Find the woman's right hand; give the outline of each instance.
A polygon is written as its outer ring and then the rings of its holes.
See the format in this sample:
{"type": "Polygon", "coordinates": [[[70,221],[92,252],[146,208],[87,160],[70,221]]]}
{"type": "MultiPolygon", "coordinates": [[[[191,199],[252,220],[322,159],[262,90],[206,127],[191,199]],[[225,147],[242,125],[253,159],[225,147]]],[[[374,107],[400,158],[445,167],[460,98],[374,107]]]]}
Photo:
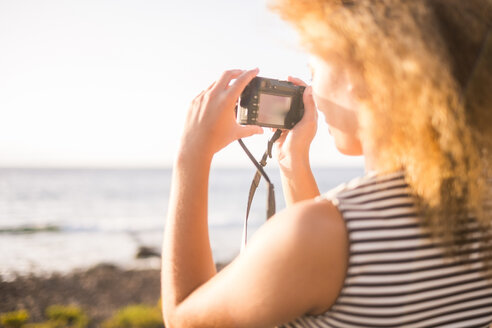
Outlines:
{"type": "Polygon", "coordinates": [[[289,76],[288,81],[300,86],[305,86],[306,88],[303,95],[304,109],[304,115],[300,122],[295,125],[293,129],[283,131],[281,136],[276,143],[277,149],[276,153],[277,159],[281,169],[285,171],[291,171],[296,169],[295,165],[305,165],[309,166],[309,151],[312,140],[313,140],[317,130],[317,119],[318,117],[316,108],[312,94],[312,88],[307,86],[302,80],[289,76]]]}
{"type": "Polygon", "coordinates": [[[263,129],[259,126],[249,125],[244,126],[237,123],[234,109],[237,101],[240,95],[246,86],[258,73],[258,69],[248,70],[250,71],[236,70],[225,71],[219,79],[202,92],[194,99],[189,108],[184,127],[178,152],[178,156],[182,158],[191,156],[197,158],[211,160],[214,154],[235,140],[257,134],[263,133],[263,129]]]}

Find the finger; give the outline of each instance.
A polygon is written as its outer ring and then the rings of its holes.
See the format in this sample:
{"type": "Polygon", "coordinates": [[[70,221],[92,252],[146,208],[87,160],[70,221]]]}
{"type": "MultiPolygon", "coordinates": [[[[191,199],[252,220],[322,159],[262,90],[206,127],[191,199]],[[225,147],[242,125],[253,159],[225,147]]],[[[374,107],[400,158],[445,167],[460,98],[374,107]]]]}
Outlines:
{"type": "Polygon", "coordinates": [[[316,118],[316,108],[312,93],[312,87],[310,86],[305,89],[303,96],[304,108],[305,108],[304,115],[303,119],[310,120],[312,120],[316,118]]]}
{"type": "Polygon", "coordinates": [[[306,87],[307,85],[304,81],[298,78],[292,77],[293,76],[288,76],[288,81],[294,83],[295,85],[304,86],[306,87]]]}
{"type": "Polygon", "coordinates": [[[214,81],[206,90],[206,91],[210,91],[213,87],[214,89],[215,84],[216,86],[216,81],[214,81]]]}
{"type": "Polygon", "coordinates": [[[216,82],[215,81],[210,85],[208,85],[210,86],[200,92],[196,98],[202,97],[204,94],[208,92],[215,86],[216,82]]]}
{"type": "Polygon", "coordinates": [[[230,70],[223,72],[221,76],[215,83],[216,90],[217,89],[222,90],[224,89],[230,84],[231,80],[236,78],[242,74],[245,71],[237,69],[233,69],[235,70],[230,70]]]}
{"type": "Polygon", "coordinates": [[[202,97],[207,91],[207,89],[205,89],[201,91],[195,98],[196,99],[202,97]]]}
{"type": "Polygon", "coordinates": [[[229,89],[229,93],[236,99],[237,99],[248,83],[258,74],[259,70],[258,68],[252,70],[246,71],[244,73],[237,77],[237,78],[234,82],[229,89]]]}
{"type": "Polygon", "coordinates": [[[251,136],[257,134],[263,134],[264,131],[262,127],[254,125],[248,125],[244,126],[240,125],[238,127],[237,134],[237,138],[243,138],[251,136]]]}

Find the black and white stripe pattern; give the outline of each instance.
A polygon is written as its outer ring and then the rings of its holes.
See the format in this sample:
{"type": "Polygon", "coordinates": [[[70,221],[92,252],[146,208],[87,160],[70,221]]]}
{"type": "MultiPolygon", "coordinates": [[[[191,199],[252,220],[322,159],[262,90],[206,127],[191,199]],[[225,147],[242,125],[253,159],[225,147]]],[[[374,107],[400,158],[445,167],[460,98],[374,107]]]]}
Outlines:
{"type": "Polygon", "coordinates": [[[415,204],[402,172],[398,172],[382,176],[368,176],[343,185],[322,196],[331,200],[336,204],[346,222],[350,243],[349,265],[344,286],[335,304],[330,310],[319,316],[304,316],[281,327],[345,327],[488,327],[492,322],[492,279],[488,281],[484,274],[483,265],[476,245],[471,245],[468,260],[458,263],[445,258],[442,246],[431,240],[421,227],[415,204]]]}

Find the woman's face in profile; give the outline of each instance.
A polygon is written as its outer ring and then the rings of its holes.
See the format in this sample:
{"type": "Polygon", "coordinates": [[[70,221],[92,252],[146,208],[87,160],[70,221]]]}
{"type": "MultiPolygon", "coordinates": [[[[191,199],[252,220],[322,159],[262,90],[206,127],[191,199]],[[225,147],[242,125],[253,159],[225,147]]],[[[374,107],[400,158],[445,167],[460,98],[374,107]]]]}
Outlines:
{"type": "Polygon", "coordinates": [[[347,67],[343,67],[343,65],[335,65],[327,62],[317,57],[310,58],[310,66],[312,71],[313,79],[312,85],[313,89],[313,95],[317,108],[325,115],[325,120],[329,126],[329,131],[334,138],[337,147],[340,152],[347,155],[362,155],[362,148],[358,132],[358,120],[357,116],[358,104],[354,92],[354,86],[350,78],[347,67]]]}

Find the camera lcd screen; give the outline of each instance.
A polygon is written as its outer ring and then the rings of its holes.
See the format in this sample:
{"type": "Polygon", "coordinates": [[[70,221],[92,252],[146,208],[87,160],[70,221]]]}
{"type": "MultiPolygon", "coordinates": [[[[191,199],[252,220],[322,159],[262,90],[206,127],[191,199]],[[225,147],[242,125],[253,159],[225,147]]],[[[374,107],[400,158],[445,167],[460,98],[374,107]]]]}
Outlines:
{"type": "Polygon", "coordinates": [[[261,124],[268,124],[282,126],[284,125],[285,118],[290,109],[291,105],[292,97],[290,96],[283,96],[273,95],[261,93],[259,97],[259,106],[257,122],[261,124]]]}

